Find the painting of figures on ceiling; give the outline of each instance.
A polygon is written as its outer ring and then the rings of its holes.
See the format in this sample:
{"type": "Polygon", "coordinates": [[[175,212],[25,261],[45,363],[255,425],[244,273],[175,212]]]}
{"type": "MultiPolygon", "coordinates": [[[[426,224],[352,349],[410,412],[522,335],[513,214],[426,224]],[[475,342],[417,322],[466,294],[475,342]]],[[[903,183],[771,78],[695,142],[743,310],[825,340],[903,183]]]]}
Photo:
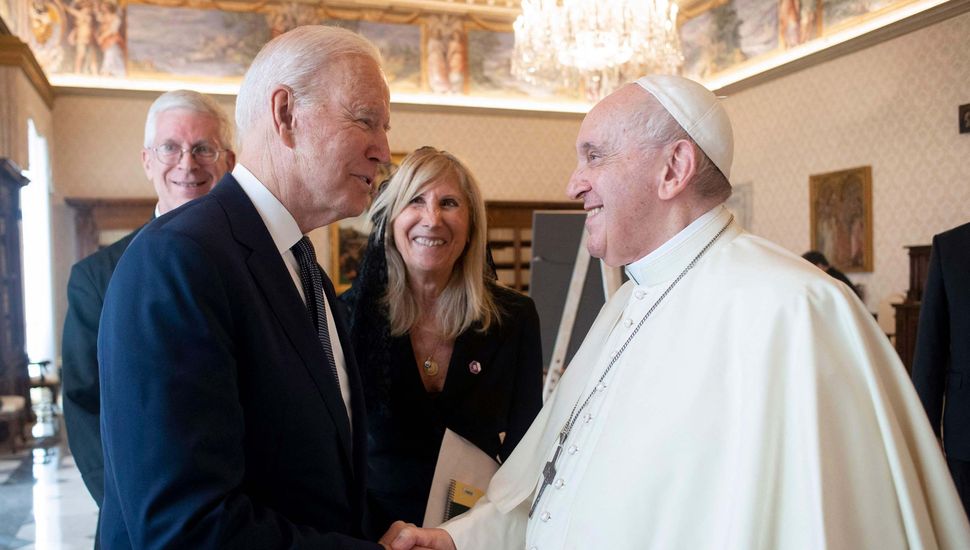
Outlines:
{"type": "Polygon", "coordinates": [[[112,0],[30,0],[27,5],[28,32],[27,41],[42,67],[50,73],[68,73],[115,77],[126,76],[125,10],[112,0]]]}
{"type": "Polygon", "coordinates": [[[443,16],[430,16],[425,19],[424,34],[424,46],[422,50],[422,57],[425,61],[425,90],[435,94],[462,94],[466,92],[467,63],[467,54],[466,35],[461,17],[445,15],[443,16]]]}
{"type": "MultiPolygon", "coordinates": [[[[532,101],[567,105],[566,110],[584,110],[583,90],[567,88],[566,76],[556,90],[539,88],[518,81],[510,71],[515,42],[510,20],[484,20],[472,15],[443,14],[417,9],[409,14],[385,10],[332,9],[325,4],[267,0],[262,2],[218,3],[208,0],[175,3],[156,0],[0,0],[4,16],[18,19],[7,26],[26,42],[54,84],[125,88],[123,78],[165,81],[180,80],[230,87],[238,83],[263,43],[291,29],[304,24],[325,24],[348,28],[372,40],[381,51],[392,93],[427,95],[448,104],[475,104],[475,97],[487,98],[481,105],[494,105],[507,98],[512,105],[532,101]],[[74,79],[75,75],[94,78],[74,79]]],[[[812,46],[882,15],[898,13],[918,0],[703,0],[681,14],[679,31],[685,60],[682,74],[716,88],[745,77],[747,69],[761,70],[760,61],[784,63],[812,52],[812,46]]]]}
{"type": "Polygon", "coordinates": [[[270,32],[266,18],[261,14],[185,8],[172,8],[139,4],[128,4],[128,36],[129,70],[133,76],[172,75],[195,77],[238,78],[243,75],[262,45],[268,41],[270,32]]]}

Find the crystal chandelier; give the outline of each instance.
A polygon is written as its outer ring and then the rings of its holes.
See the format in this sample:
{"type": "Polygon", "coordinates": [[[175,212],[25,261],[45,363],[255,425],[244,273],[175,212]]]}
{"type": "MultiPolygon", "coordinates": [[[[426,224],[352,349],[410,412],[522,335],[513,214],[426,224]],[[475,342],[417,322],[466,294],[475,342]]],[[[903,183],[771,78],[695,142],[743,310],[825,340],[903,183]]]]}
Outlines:
{"type": "Polygon", "coordinates": [[[514,22],[515,44],[512,62],[512,75],[529,84],[549,89],[576,89],[581,85],[587,98],[592,101],[601,99],[623,84],[644,75],[653,73],[678,74],[683,61],[676,25],[677,5],[671,0],[521,0],[522,13],[514,22]]]}

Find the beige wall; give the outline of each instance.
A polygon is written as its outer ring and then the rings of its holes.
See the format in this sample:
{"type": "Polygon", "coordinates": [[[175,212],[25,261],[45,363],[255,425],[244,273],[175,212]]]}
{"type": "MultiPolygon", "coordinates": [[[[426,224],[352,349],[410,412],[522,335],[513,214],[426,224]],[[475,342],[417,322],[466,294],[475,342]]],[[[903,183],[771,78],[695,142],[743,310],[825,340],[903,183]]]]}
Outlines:
{"type": "Polygon", "coordinates": [[[869,308],[874,311],[887,296],[908,288],[908,260],[903,245],[928,244],[933,234],[970,220],[970,134],[958,134],[958,105],[970,102],[970,14],[966,14],[731,96],[726,104],[735,125],[736,157],[732,180],[753,183],[754,193],[752,230],[800,254],[809,248],[809,175],[865,165],[872,165],[875,271],[871,274],[849,275],[867,286],[869,308]]]}
{"type": "MultiPolygon", "coordinates": [[[[560,199],[574,164],[573,143],[582,115],[435,108],[405,105],[392,105],[391,151],[407,152],[425,144],[447,149],[466,161],[480,180],[488,199],[524,200],[560,199]]],[[[56,147],[54,173],[58,195],[69,197],[145,197],[154,194],[139,164],[145,116],[151,103],[158,94],[139,92],[94,92],[81,90],[58,93],[54,108],[56,147]]],[[[223,97],[219,100],[231,118],[234,106],[233,98],[223,97]]]]}

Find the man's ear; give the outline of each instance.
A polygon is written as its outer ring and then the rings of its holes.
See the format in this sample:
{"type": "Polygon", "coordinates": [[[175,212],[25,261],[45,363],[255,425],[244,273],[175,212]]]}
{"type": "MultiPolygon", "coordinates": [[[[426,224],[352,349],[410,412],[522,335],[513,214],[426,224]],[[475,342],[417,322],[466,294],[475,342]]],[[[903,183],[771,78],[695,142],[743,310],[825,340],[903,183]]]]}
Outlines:
{"type": "Polygon", "coordinates": [[[287,86],[283,85],[279,85],[271,91],[270,98],[272,108],[273,124],[274,131],[281,139],[284,145],[292,149],[295,144],[294,131],[295,119],[294,115],[295,99],[292,90],[287,86]]]}
{"type": "Polygon", "coordinates": [[[692,180],[695,173],[695,164],[696,152],[693,144],[687,140],[681,139],[668,146],[669,154],[664,167],[664,176],[658,187],[658,197],[662,200],[669,200],[674,198],[684,191],[692,180]]]}
{"type": "Polygon", "coordinates": [[[236,162],[236,156],[233,150],[230,149],[225,152],[226,157],[227,171],[230,172],[233,170],[236,162]]]}
{"type": "Polygon", "coordinates": [[[149,181],[151,181],[151,177],[150,173],[151,163],[153,160],[153,152],[149,149],[143,147],[141,155],[142,157],[142,163],[145,174],[149,181]]]}

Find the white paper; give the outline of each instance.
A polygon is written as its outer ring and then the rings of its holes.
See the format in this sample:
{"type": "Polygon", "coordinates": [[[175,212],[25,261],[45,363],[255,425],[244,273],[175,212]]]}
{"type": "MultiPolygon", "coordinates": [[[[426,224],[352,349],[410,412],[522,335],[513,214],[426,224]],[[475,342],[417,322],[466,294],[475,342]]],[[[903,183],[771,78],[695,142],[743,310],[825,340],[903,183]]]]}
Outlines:
{"type": "Polygon", "coordinates": [[[449,429],[445,429],[427,504],[423,527],[436,527],[443,522],[448,496],[449,487],[453,479],[472,485],[483,490],[487,489],[489,482],[500,465],[472,443],[449,429]]]}

